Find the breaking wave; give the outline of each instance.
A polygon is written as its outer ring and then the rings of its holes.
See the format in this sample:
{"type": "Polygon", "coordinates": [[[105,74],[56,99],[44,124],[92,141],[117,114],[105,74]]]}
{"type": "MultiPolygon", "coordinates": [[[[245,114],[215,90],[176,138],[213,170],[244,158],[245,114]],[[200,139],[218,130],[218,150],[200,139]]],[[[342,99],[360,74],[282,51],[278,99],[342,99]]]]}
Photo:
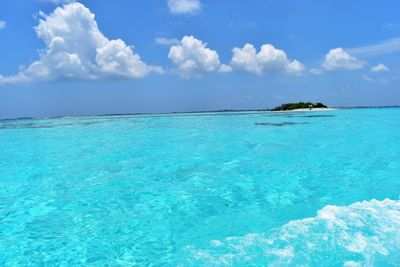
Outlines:
{"type": "Polygon", "coordinates": [[[266,234],[258,233],[252,233],[239,237],[229,237],[222,240],[213,240],[203,249],[191,246],[185,249],[185,259],[178,264],[178,266],[307,266],[400,266],[400,201],[386,199],[382,201],[375,200],[358,202],[347,206],[337,206],[329,205],[319,210],[315,217],[292,221],[281,227],[272,230],[266,234]]]}

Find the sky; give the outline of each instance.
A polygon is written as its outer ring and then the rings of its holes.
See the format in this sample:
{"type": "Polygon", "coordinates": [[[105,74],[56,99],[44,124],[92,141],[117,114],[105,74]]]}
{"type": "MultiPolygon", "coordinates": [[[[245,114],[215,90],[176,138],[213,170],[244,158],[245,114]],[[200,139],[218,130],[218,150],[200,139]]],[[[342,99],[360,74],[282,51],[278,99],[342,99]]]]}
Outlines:
{"type": "Polygon", "coordinates": [[[373,1],[369,0],[323,0],[250,0],[156,0],[140,1],[118,0],[109,1],[97,0],[15,0],[0,2],[0,118],[65,116],[108,114],[175,112],[233,109],[259,109],[270,108],[286,102],[299,101],[323,102],[329,106],[367,106],[400,105],[400,2],[396,0],[373,1]]]}

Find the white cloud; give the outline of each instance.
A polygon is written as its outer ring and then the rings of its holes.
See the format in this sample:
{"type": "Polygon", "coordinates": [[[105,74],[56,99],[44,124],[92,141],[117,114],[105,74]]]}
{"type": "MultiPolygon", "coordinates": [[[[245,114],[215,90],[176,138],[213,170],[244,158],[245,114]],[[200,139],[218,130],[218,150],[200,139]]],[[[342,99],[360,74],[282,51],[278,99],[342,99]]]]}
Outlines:
{"type": "Polygon", "coordinates": [[[22,81],[26,81],[28,80],[26,76],[22,73],[20,73],[17,75],[5,77],[1,75],[0,76],[0,84],[5,83],[17,83],[22,81]]]}
{"type": "Polygon", "coordinates": [[[325,59],[322,66],[327,70],[343,69],[350,70],[362,69],[364,66],[365,62],[360,60],[355,57],[351,55],[343,49],[339,47],[340,48],[331,49],[325,57],[325,59]]]}
{"type": "Polygon", "coordinates": [[[6,26],[7,25],[5,21],[0,20],[0,30],[5,28],[6,26]]]}
{"type": "Polygon", "coordinates": [[[198,76],[206,72],[229,72],[233,69],[229,66],[221,63],[217,52],[208,48],[207,49],[207,44],[199,40],[192,36],[184,36],[180,42],[180,43],[171,47],[169,52],[168,57],[175,65],[176,67],[175,71],[179,73],[183,78],[189,78],[194,76],[198,76]]]}
{"type": "Polygon", "coordinates": [[[346,49],[347,52],[355,56],[366,57],[373,57],[381,55],[389,54],[393,53],[400,52],[400,38],[391,38],[393,39],[388,39],[381,42],[380,43],[368,46],[359,47],[346,49]]]}
{"type": "Polygon", "coordinates": [[[149,66],[142,61],[139,55],[132,52],[132,48],[128,46],[120,39],[110,41],[102,47],[97,48],[96,61],[101,72],[102,72],[111,76],[118,76],[130,78],[139,78],[144,76],[151,72],[155,72],[162,73],[161,67],[149,66]]]}
{"type": "Polygon", "coordinates": [[[233,51],[233,55],[231,63],[235,68],[244,70],[255,74],[260,75],[267,72],[285,72],[294,74],[298,74],[302,72],[305,68],[303,64],[296,60],[290,61],[284,51],[276,48],[270,44],[266,44],[262,45],[259,52],[257,52],[255,47],[252,44],[246,43],[243,48],[239,48],[235,47],[232,51],[233,51]]]}
{"type": "Polygon", "coordinates": [[[288,73],[292,73],[297,74],[301,73],[304,69],[304,64],[296,60],[292,60],[287,66],[287,68],[286,68],[288,73]]]}
{"type": "Polygon", "coordinates": [[[366,75],[364,75],[362,76],[363,80],[364,80],[368,82],[375,82],[373,81],[375,80],[370,77],[366,75]]]}
{"type": "Polygon", "coordinates": [[[385,72],[389,71],[389,68],[382,63],[381,63],[377,65],[372,67],[371,70],[371,72],[385,72]]]}
{"type": "Polygon", "coordinates": [[[318,68],[313,68],[309,70],[311,71],[310,72],[315,75],[317,75],[317,76],[322,74],[322,69],[318,68]]]}
{"type": "Polygon", "coordinates": [[[41,1],[50,2],[56,4],[60,4],[69,3],[76,2],[76,0],[43,0],[41,1]]]}
{"type": "Polygon", "coordinates": [[[201,11],[202,7],[200,0],[168,0],[167,2],[171,13],[174,14],[193,14],[198,12],[201,11]]]}
{"type": "Polygon", "coordinates": [[[174,38],[170,39],[166,38],[155,38],[155,43],[156,43],[160,45],[165,45],[169,46],[179,44],[180,41],[174,38]]]}
{"type": "Polygon", "coordinates": [[[35,29],[37,36],[43,40],[45,44],[45,48],[39,52],[39,58],[26,68],[22,69],[19,74],[11,77],[4,77],[0,78],[0,82],[34,81],[68,79],[98,79],[108,77],[116,77],[139,78],[144,76],[152,72],[162,72],[161,68],[148,65],[141,60],[138,54],[134,53],[132,47],[125,44],[121,39],[115,40],[110,40],[103,35],[98,26],[95,20],[95,16],[90,10],[80,3],[72,3],[61,7],[56,8],[54,12],[49,15],[41,14],[42,18],[35,29]]]}

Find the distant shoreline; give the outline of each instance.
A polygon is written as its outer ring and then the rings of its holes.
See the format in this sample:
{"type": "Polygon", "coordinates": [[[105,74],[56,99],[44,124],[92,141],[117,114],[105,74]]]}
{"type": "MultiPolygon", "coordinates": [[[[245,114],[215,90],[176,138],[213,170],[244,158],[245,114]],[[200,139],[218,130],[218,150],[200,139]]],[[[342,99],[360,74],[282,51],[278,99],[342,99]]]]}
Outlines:
{"type": "Polygon", "coordinates": [[[307,108],[301,108],[299,109],[286,110],[282,110],[272,111],[273,112],[299,112],[308,111],[306,112],[311,111],[327,111],[336,110],[339,108],[311,108],[313,109],[307,108]]]}
{"type": "MultiPolygon", "coordinates": [[[[199,111],[175,112],[170,112],[150,113],[152,112],[146,113],[121,113],[123,114],[115,113],[106,114],[88,115],[71,115],[40,117],[20,117],[0,118],[0,121],[17,120],[22,120],[45,119],[51,119],[68,118],[91,117],[100,117],[123,116],[149,116],[154,115],[152,116],[168,115],[203,114],[210,113],[208,114],[227,113],[234,113],[257,112],[293,112],[291,111],[273,111],[270,109],[265,109],[243,110],[231,110],[228,109],[224,110],[199,111]]],[[[330,110],[351,109],[368,109],[391,108],[400,108],[400,106],[355,106],[351,107],[335,107],[324,109],[322,110],[330,110]]],[[[311,111],[307,109],[305,110],[293,110],[294,112],[305,111],[311,111]]],[[[314,109],[314,111],[319,111],[317,110],[314,109]]]]}

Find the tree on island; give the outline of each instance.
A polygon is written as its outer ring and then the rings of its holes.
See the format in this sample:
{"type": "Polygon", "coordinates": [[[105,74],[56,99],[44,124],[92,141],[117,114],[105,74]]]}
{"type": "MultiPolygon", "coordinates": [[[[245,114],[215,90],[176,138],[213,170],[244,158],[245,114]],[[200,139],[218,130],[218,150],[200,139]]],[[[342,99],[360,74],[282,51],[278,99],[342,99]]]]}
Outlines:
{"type": "Polygon", "coordinates": [[[279,106],[272,109],[272,111],[282,111],[300,109],[304,109],[323,108],[327,108],[327,106],[321,103],[302,102],[297,102],[299,103],[289,103],[283,104],[279,106]]]}

